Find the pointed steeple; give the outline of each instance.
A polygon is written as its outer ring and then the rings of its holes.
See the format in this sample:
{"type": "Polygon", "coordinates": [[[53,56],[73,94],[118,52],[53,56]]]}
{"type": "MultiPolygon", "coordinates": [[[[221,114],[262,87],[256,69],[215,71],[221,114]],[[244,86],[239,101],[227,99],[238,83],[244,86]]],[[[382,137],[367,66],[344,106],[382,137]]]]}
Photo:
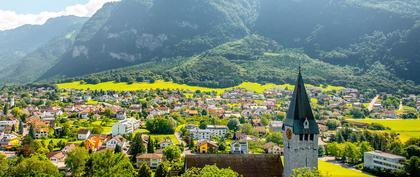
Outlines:
{"type": "Polygon", "coordinates": [[[299,71],[293,94],[292,99],[290,103],[286,118],[283,125],[289,126],[293,128],[293,134],[319,134],[319,129],[312,112],[309,99],[307,95],[302,76],[301,72],[301,68],[299,65],[299,71]]]}

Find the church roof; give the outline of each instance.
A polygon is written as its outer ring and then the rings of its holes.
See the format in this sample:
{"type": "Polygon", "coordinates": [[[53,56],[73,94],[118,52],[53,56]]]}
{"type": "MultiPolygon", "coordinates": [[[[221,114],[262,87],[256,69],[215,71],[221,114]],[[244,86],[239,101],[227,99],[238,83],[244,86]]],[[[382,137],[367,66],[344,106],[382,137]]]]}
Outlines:
{"type": "Polygon", "coordinates": [[[270,154],[190,154],[185,156],[185,168],[188,169],[193,167],[202,168],[207,165],[215,165],[220,168],[229,168],[237,172],[244,177],[281,177],[283,172],[283,167],[282,160],[280,155],[270,154]]]}
{"type": "Polygon", "coordinates": [[[307,95],[302,76],[300,68],[299,67],[299,72],[296,84],[294,90],[291,102],[290,103],[286,118],[283,125],[293,127],[293,134],[319,134],[319,129],[312,112],[309,99],[307,95]],[[309,121],[307,127],[305,128],[305,120],[309,121]]]}

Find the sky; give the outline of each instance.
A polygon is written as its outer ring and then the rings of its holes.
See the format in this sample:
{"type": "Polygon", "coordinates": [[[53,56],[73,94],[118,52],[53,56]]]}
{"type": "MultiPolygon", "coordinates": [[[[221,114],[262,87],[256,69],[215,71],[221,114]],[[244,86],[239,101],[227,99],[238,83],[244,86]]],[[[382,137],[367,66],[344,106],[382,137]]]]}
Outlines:
{"type": "Polygon", "coordinates": [[[20,26],[27,24],[44,24],[48,19],[57,17],[62,16],[73,15],[83,17],[90,17],[107,2],[116,1],[119,0],[0,0],[0,30],[4,30],[13,29],[20,26]]]}

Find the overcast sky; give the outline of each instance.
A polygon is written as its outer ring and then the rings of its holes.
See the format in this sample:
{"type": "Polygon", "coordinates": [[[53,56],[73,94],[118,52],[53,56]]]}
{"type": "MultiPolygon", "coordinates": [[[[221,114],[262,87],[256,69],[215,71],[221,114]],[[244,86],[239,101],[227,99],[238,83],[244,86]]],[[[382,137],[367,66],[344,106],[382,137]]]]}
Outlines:
{"type": "Polygon", "coordinates": [[[72,15],[84,17],[88,17],[91,16],[107,2],[114,1],[118,0],[0,0],[0,30],[4,30],[11,29],[21,26],[25,24],[41,24],[45,23],[48,19],[61,16],[72,15]]]}

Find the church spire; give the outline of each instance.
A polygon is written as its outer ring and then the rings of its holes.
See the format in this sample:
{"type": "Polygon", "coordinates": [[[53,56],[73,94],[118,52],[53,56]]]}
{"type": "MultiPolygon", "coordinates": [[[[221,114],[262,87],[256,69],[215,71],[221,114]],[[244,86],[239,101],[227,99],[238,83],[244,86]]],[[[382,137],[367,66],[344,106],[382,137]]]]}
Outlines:
{"type": "Polygon", "coordinates": [[[292,97],[284,124],[288,126],[293,127],[293,134],[319,134],[319,129],[316,122],[312,112],[309,99],[307,95],[302,76],[301,72],[301,68],[299,65],[299,71],[297,80],[292,97]]]}

